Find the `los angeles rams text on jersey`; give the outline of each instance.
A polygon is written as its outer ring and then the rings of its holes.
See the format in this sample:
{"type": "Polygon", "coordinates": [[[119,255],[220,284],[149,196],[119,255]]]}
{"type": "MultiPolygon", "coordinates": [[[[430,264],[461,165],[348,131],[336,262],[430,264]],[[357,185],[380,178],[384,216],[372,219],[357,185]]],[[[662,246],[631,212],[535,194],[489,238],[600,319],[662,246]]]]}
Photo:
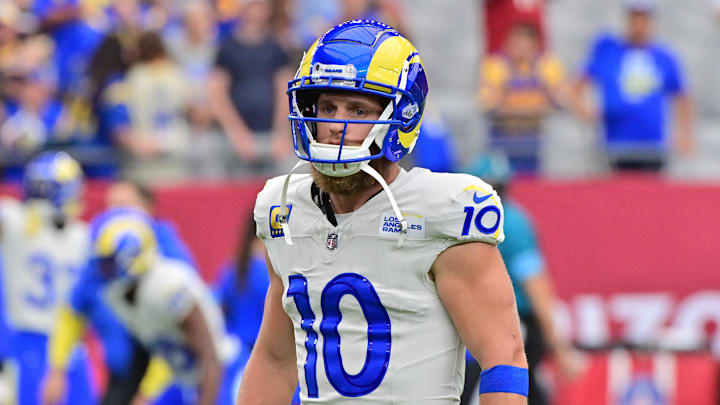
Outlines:
{"type": "Polygon", "coordinates": [[[49,335],[54,327],[58,308],[65,302],[70,289],[87,259],[88,249],[88,232],[86,224],[76,219],[71,219],[60,230],[48,222],[47,218],[34,210],[44,207],[25,204],[9,198],[3,198],[0,202],[0,218],[1,224],[0,255],[2,259],[2,275],[4,279],[6,308],[9,325],[16,330],[49,335]]]}
{"type": "Polygon", "coordinates": [[[457,244],[476,241],[495,244],[503,240],[503,213],[500,200],[490,186],[472,175],[442,174],[416,168],[408,172],[403,170],[389,186],[409,225],[403,243],[399,244],[398,222],[388,199],[381,195],[375,196],[334,227],[311,199],[311,176],[298,174],[290,181],[287,202],[294,207],[288,224],[293,236],[293,245],[289,244],[275,232],[271,206],[278,206],[284,177],[270,180],[258,197],[255,209],[258,236],[265,241],[274,271],[282,280],[285,289],[282,305],[294,324],[298,371],[303,403],[353,404],[360,397],[367,404],[444,404],[459,403],[464,374],[465,348],[440,299],[435,286],[428,273],[437,256],[447,248],[457,244]],[[326,247],[329,234],[337,235],[333,250],[326,247]]]}

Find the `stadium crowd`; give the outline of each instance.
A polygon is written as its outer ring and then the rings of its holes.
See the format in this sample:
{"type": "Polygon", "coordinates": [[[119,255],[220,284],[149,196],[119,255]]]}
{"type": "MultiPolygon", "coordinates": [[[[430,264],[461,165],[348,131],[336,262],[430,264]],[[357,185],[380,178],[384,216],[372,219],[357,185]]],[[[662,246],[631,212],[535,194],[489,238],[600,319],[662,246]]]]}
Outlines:
{"type": "Polygon", "coordinates": [[[64,1],[3,1],[0,5],[0,70],[2,98],[0,152],[5,179],[18,179],[23,163],[39,151],[51,148],[67,150],[81,162],[87,177],[114,177],[122,174],[147,181],[267,174],[289,158],[287,107],[284,91],[303,50],[318,33],[351,16],[381,19],[402,28],[394,3],[362,1],[326,2],[322,7],[304,7],[311,2],[278,0],[244,2],[223,0],[157,1],[127,0],[107,1],[68,0],[64,1]]]}

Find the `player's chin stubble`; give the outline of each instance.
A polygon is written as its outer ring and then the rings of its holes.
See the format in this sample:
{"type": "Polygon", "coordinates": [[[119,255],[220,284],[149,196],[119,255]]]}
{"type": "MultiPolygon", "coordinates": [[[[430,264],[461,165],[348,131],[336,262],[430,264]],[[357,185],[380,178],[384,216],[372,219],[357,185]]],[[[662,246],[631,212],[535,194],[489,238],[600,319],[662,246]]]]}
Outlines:
{"type": "MultiPolygon", "coordinates": [[[[314,181],[321,189],[332,194],[347,195],[359,192],[367,189],[377,184],[376,180],[365,172],[361,171],[352,175],[341,177],[328,176],[319,172],[315,167],[311,165],[311,173],[314,181]]],[[[369,164],[382,175],[390,162],[383,158],[372,160],[369,164]]]]}

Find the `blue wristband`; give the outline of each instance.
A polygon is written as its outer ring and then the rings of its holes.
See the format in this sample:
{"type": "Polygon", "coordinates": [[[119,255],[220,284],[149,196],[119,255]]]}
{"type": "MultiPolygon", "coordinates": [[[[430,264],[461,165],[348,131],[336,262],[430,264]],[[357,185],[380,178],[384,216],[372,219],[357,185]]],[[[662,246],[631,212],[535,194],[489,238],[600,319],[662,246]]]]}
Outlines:
{"type": "Polygon", "coordinates": [[[528,369],[506,365],[498,365],[482,372],[480,376],[480,394],[501,392],[506,393],[514,393],[528,397],[529,383],[529,378],[528,369]]]}

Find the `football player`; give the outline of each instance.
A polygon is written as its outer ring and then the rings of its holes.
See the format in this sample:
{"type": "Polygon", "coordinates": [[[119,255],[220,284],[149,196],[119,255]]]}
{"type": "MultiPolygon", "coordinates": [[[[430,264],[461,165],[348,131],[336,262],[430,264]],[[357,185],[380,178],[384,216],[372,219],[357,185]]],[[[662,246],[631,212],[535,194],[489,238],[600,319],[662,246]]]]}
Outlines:
{"type": "MultiPolygon", "coordinates": [[[[89,270],[104,281],[102,297],[118,318],[144,347],[157,357],[149,365],[140,393],[132,404],[145,404],[150,398],[145,397],[145,384],[154,381],[156,386],[163,386],[161,380],[168,381],[170,376],[184,387],[183,404],[214,404],[222,378],[222,360],[229,356],[221,313],[211,294],[193,269],[186,262],[163,257],[158,250],[152,218],[142,211],[127,207],[110,208],[94,220],[91,226],[91,265],[89,270]],[[166,372],[169,364],[171,373],[166,372]]],[[[61,311],[63,328],[56,328],[51,339],[50,354],[53,368],[45,388],[45,404],[54,404],[65,388],[64,366],[67,362],[67,352],[75,343],[85,327],[90,309],[81,296],[73,293],[82,289],[78,286],[70,297],[70,304],[61,311]]]]}
{"type": "MultiPolygon", "coordinates": [[[[73,293],[73,302],[79,307],[85,308],[93,330],[100,339],[104,348],[104,359],[108,374],[108,380],[101,401],[101,405],[127,405],[135,396],[145,374],[150,358],[148,351],[131,335],[117,318],[100,294],[106,281],[91,269],[84,269],[73,293]]],[[[106,207],[133,207],[141,209],[153,217],[153,226],[159,252],[163,257],[185,261],[195,270],[196,266],[190,251],[171,222],[154,216],[154,195],[151,189],[140,183],[129,180],[121,180],[112,184],[105,193],[106,207]]],[[[180,395],[177,385],[173,385],[155,401],[155,405],[173,405],[179,402],[180,395]]],[[[144,391],[143,395],[147,397],[155,397],[157,393],[144,391]]],[[[164,387],[152,387],[159,389],[164,387]]]]}
{"type": "MultiPolygon", "coordinates": [[[[46,349],[48,337],[57,324],[58,310],[66,300],[68,293],[87,257],[88,233],[86,224],[79,219],[83,181],[81,168],[71,156],[64,152],[43,152],[26,165],[22,188],[22,202],[8,197],[0,200],[0,248],[6,315],[12,334],[9,350],[19,372],[17,391],[18,403],[22,405],[39,404],[40,385],[46,369],[46,349]]],[[[95,402],[92,393],[85,352],[80,347],[74,352],[68,352],[70,383],[64,403],[91,404],[95,402]]]]}
{"type": "Polygon", "coordinates": [[[483,405],[527,403],[528,371],[512,287],[496,244],[503,240],[503,210],[498,196],[488,184],[471,175],[434,173],[424,169],[402,170],[396,162],[413,148],[422,119],[428,86],[420,56],[411,43],[391,27],[371,20],[344,22],[321,36],[306,53],[288,91],[293,142],[301,164],[311,162],[311,175],[286,176],[269,180],[254,206],[258,234],[267,246],[270,282],[263,322],[240,389],[238,404],[288,404],[298,381],[303,402],[327,404],[458,404],[463,384],[466,346],[484,368],[480,390],[483,405]]]}

